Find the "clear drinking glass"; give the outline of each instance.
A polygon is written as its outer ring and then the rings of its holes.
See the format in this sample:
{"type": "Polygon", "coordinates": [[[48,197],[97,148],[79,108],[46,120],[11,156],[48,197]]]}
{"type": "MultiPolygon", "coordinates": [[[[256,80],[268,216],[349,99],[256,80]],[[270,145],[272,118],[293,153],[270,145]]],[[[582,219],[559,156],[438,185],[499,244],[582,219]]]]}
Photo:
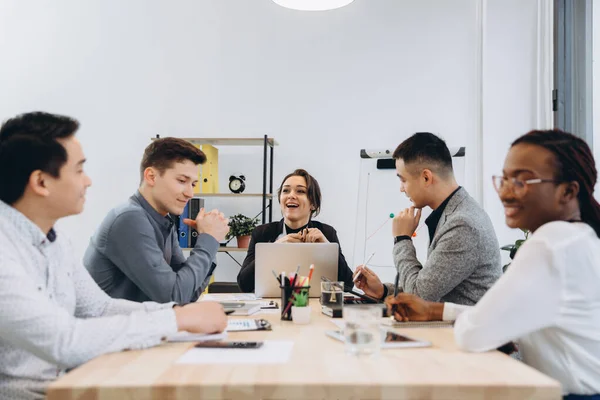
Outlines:
{"type": "Polygon", "coordinates": [[[362,305],[358,306],[348,306],[343,309],[343,317],[345,324],[344,333],[346,353],[353,355],[375,355],[379,353],[381,342],[381,332],[380,325],[382,317],[382,312],[380,307],[376,306],[362,305]]]}
{"type": "Polygon", "coordinates": [[[323,281],[321,284],[321,295],[320,299],[321,305],[326,306],[332,308],[342,308],[343,306],[344,282],[332,282],[323,281]]]}

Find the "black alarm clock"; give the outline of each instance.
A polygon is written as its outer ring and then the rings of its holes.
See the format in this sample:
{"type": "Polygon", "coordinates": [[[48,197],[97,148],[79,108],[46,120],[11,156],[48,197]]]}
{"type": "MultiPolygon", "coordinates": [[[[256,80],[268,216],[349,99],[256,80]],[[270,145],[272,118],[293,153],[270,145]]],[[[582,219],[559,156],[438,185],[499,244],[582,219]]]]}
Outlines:
{"type": "Polygon", "coordinates": [[[235,194],[242,193],[245,189],[245,177],[244,175],[240,175],[236,176],[232,174],[229,178],[229,188],[232,193],[237,193],[235,194]]]}

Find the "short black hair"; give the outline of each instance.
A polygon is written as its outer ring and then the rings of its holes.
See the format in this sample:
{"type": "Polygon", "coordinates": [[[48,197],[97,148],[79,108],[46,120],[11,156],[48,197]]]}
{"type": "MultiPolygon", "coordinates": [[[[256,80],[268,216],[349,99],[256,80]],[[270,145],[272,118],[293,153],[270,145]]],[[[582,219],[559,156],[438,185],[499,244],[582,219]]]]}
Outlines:
{"type": "Polygon", "coordinates": [[[441,175],[446,176],[453,173],[452,158],[449,150],[444,140],[429,132],[417,132],[400,144],[395,150],[393,154],[393,159],[402,159],[405,164],[423,164],[441,175]]]}
{"type": "Polygon", "coordinates": [[[321,195],[320,186],[317,180],[304,169],[297,169],[285,176],[280,185],[277,191],[278,199],[280,199],[282,189],[284,184],[287,179],[293,176],[298,176],[302,177],[306,180],[307,188],[307,197],[310,203],[314,208],[311,212],[311,218],[316,217],[320,213],[321,203],[321,195]]]}
{"type": "Polygon", "coordinates": [[[140,181],[143,182],[144,178],[144,172],[146,168],[151,167],[156,168],[162,176],[165,170],[171,168],[174,163],[188,160],[193,162],[196,165],[204,164],[207,159],[204,153],[197,147],[184,139],[172,137],[166,137],[155,140],[146,147],[140,166],[140,181]]]}
{"type": "Polygon", "coordinates": [[[79,122],[70,117],[42,112],[32,112],[19,115],[4,122],[0,129],[0,200],[11,205],[22,197],[31,175],[35,171],[40,170],[58,178],[61,168],[67,161],[67,151],[58,140],[68,138],[74,135],[79,127],[79,122]]]}

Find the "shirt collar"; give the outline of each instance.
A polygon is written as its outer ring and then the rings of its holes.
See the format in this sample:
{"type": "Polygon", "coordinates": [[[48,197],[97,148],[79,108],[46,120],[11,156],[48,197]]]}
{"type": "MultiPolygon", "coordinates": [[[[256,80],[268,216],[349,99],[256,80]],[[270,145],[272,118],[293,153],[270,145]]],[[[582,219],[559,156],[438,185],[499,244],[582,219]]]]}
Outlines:
{"type": "Polygon", "coordinates": [[[46,234],[32,221],[19,211],[13,207],[0,200],[0,217],[6,220],[14,225],[15,230],[34,246],[37,247],[43,247],[55,241],[58,236],[53,228],[46,234]]]}
{"type": "Polygon", "coordinates": [[[131,200],[137,203],[162,227],[166,229],[170,229],[173,224],[173,220],[169,214],[164,216],[154,209],[138,190],[131,198],[131,200]]]}
{"type": "Polygon", "coordinates": [[[428,227],[430,242],[431,243],[436,230],[443,213],[448,204],[451,199],[461,188],[460,185],[456,190],[451,193],[440,205],[439,207],[434,210],[428,217],[425,221],[428,227]]]}

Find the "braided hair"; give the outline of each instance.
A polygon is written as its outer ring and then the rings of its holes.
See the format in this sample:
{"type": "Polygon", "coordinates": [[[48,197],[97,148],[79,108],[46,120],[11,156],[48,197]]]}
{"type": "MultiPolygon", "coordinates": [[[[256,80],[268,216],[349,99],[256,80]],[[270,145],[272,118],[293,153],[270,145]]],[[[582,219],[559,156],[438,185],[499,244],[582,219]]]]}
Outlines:
{"type": "Polygon", "coordinates": [[[533,130],[522,136],[513,142],[511,147],[521,143],[532,144],[543,147],[554,154],[557,164],[554,179],[563,182],[578,182],[579,186],[578,198],[582,221],[591,226],[600,238],[600,205],[593,195],[594,189],[597,179],[597,172],[593,155],[587,143],[582,139],[574,135],[558,129],[551,130],[533,130]]]}

